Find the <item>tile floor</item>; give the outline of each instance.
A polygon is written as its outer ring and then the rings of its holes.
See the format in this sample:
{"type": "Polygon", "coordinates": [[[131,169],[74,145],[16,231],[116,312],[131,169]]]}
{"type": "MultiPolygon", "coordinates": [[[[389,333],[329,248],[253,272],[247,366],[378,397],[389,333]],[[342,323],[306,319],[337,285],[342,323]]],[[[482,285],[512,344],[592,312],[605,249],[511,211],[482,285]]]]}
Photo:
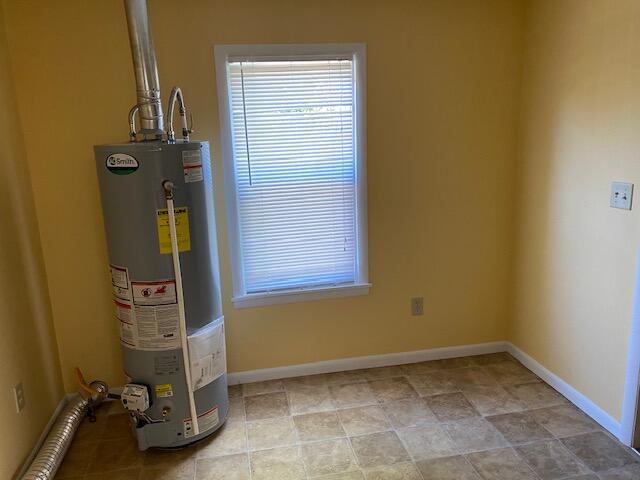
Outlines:
{"type": "Polygon", "coordinates": [[[640,479],[640,459],[509,355],[502,353],[253,383],[230,388],[231,405],[229,421],[216,435],[193,447],[173,452],[156,451],[138,452],[128,428],[128,419],[116,403],[100,411],[96,423],[84,422],[56,478],[92,480],[149,479],[186,480],[282,480],[313,479],[336,480],[553,480],[557,479],[590,480],[640,479]]]}

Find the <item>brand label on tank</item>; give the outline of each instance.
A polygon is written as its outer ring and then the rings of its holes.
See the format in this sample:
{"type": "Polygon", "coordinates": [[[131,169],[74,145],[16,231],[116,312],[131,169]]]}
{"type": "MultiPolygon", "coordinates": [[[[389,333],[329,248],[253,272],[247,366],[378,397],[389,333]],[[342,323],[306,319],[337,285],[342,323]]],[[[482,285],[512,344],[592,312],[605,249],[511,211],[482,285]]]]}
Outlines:
{"type": "Polygon", "coordinates": [[[116,153],[108,156],[106,160],[106,168],[112,173],[119,175],[127,175],[136,171],[140,167],[138,162],[132,155],[121,153],[116,153]]]}

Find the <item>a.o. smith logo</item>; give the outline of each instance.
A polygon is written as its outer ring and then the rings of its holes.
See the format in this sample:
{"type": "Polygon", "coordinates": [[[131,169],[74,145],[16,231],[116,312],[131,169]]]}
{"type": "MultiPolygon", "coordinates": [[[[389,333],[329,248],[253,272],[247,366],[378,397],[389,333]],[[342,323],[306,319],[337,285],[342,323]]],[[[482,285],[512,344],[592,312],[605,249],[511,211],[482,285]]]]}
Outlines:
{"type": "Polygon", "coordinates": [[[139,165],[137,160],[132,156],[127,154],[121,153],[116,153],[108,156],[106,160],[106,166],[109,171],[115,174],[120,175],[127,175],[134,172],[138,169],[139,165]]]}

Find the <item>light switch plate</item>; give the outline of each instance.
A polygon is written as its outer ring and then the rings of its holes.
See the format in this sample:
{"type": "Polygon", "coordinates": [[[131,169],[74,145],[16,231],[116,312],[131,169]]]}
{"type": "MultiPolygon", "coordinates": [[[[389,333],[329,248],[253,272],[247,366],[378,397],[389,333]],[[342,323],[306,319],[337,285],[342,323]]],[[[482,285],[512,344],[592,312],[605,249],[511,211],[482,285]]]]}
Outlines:
{"type": "Polygon", "coordinates": [[[630,210],[632,205],[633,187],[633,183],[617,182],[612,182],[610,202],[610,207],[615,208],[630,210]]]}

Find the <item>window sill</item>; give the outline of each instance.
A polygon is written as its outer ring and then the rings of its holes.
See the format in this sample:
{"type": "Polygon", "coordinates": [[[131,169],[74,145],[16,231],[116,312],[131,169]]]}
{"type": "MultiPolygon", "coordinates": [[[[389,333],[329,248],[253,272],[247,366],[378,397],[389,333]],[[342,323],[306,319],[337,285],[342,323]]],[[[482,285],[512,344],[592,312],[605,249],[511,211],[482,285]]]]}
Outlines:
{"type": "Polygon", "coordinates": [[[231,298],[235,308],[245,308],[270,305],[279,304],[292,303],[330,298],[340,298],[345,297],[367,295],[371,286],[371,284],[367,283],[349,285],[308,289],[292,290],[269,293],[248,294],[231,298]]]}

